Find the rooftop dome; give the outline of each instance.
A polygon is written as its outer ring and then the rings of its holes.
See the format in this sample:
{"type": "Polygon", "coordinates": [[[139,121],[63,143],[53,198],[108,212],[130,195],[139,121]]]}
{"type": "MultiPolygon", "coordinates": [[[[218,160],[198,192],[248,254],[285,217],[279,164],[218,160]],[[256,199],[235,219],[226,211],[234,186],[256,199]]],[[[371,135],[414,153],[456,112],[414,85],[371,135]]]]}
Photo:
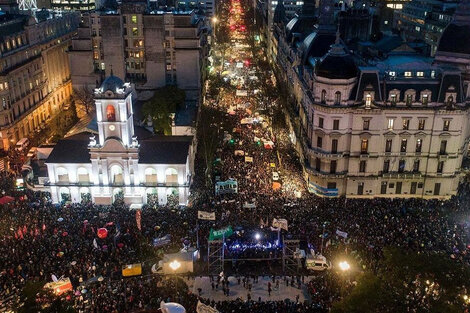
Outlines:
{"type": "Polygon", "coordinates": [[[332,79],[348,79],[356,77],[358,74],[358,69],[351,55],[346,52],[345,48],[339,41],[339,35],[337,35],[336,43],[332,45],[330,51],[322,58],[318,64],[315,69],[317,76],[332,79]]]}
{"type": "Polygon", "coordinates": [[[124,82],[119,77],[115,76],[111,73],[111,75],[106,78],[101,85],[100,88],[103,91],[101,92],[105,92],[109,90],[113,92],[114,93],[119,89],[123,88],[124,82]]]}
{"type": "Polygon", "coordinates": [[[458,7],[456,8],[454,17],[453,22],[448,25],[441,36],[437,50],[439,52],[443,52],[465,54],[470,54],[470,0],[462,0],[458,7]]]}

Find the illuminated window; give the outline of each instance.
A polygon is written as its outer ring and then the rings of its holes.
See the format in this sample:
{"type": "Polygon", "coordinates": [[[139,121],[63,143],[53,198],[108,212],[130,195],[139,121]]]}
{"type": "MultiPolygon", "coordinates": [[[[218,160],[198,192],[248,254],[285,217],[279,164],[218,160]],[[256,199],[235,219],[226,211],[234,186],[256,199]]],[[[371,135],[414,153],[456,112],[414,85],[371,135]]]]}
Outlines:
{"type": "Polygon", "coordinates": [[[424,73],[422,71],[418,71],[417,74],[418,77],[423,77],[424,75],[424,73]]]}
{"type": "Polygon", "coordinates": [[[391,71],[390,73],[389,71],[389,76],[394,77],[396,76],[396,72],[395,71],[391,71]]]}
{"type": "Polygon", "coordinates": [[[393,118],[389,118],[388,121],[387,128],[390,130],[392,130],[394,126],[394,120],[393,118]]]}
{"type": "Polygon", "coordinates": [[[422,151],[422,139],[417,139],[416,142],[416,152],[418,152],[418,153],[422,151]]]}
{"type": "Polygon", "coordinates": [[[115,114],[115,110],[113,105],[108,105],[106,109],[106,113],[107,119],[108,122],[112,122],[116,121],[115,114]]]}
{"type": "Polygon", "coordinates": [[[132,15],[131,19],[132,23],[136,24],[137,22],[137,16],[136,15],[132,15]]]}
{"type": "Polygon", "coordinates": [[[135,27],[133,28],[132,29],[132,33],[134,36],[138,36],[138,29],[139,28],[135,27]]]}
{"type": "Polygon", "coordinates": [[[422,97],[422,103],[423,105],[427,105],[428,103],[429,98],[427,94],[424,94],[422,97]]]}
{"type": "Polygon", "coordinates": [[[403,130],[408,130],[409,128],[410,120],[408,119],[403,119],[402,124],[403,122],[403,130]]]}
{"type": "Polygon", "coordinates": [[[404,74],[405,77],[411,77],[412,75],[413,74],[409,71],[406,71],[404,74]]]}
{"type": "Polygon", "coordinates": [[[361,142],[361,153],[366,154],[364,153],[368,153],[368,140],[366,139],[362,139],[361,142]]]}
{"type": "Polygon", "coordinates": [[[366,97],[366,108],[370,108],[372,99],[372,96],[369,94],[367,94],[366,97]]]}
{"type": "Polygon", "coordinates": [[[418,130],[424,130],[425,126],[425,119],[419,119],[418,130]]]}

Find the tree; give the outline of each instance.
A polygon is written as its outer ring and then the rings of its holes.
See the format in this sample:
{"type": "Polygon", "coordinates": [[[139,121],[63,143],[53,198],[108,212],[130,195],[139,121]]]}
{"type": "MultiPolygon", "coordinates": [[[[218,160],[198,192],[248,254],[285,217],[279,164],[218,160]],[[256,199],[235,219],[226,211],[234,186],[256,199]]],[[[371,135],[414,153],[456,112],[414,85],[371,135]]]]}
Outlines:
{"type": "Polygon", "coordinates": [[[143,105],[142,111],[145,118],[151,117],[155,133],[166,134],[171,134],[171,114],[174,114],[179,108],[183,106],[186,96],[184,91],[175,86],[167,86],[158,88],[152,98],[143,105]]]}
{"type": "Polygon", "coordinates": [[[84,110],[86,114],[89,114],[94,105],[94,98],[93,93],[89,90],[87,86],[86,85],[81,88],[74,88],[72,92],[72,100],[75,100],[79,107],[84,110]]]}
{"type": "Polygon", "coordinates": [[[454,261],[444,254],[437,254],[428,255],[423,253],[405,252],[397,248],[386,248],[384,252],[384,258],[380,263],[380,269],[377,274],[366,273],[358,280],[358,284],[348,296],[338,303],[334,304],[332,313],[379,312],[462,312],[462,308],[466,305],[463,296],[467,294],[465,287],[470,278],[470,270],[468,266],[454,261]]]}

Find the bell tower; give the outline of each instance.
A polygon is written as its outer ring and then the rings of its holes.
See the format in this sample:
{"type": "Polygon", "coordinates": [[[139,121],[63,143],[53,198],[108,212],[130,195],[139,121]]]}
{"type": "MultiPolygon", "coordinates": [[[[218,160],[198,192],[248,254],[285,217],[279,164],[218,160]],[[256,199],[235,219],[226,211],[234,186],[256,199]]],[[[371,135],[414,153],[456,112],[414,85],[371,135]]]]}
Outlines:
{"type": "Polygon", "coordinates": [[[133,112],[132,105],[132,89],[129,83],[125,83],[119,78],[115,76],[111,75],[105,79],[99,88],[95,89],[95,97],[96,115],[98,127],[99,137],[96,145],[103,146],[108,139],[114,139],[120,141],[125,148],[136,147],[136,140],[134,137],[133,112]]]}

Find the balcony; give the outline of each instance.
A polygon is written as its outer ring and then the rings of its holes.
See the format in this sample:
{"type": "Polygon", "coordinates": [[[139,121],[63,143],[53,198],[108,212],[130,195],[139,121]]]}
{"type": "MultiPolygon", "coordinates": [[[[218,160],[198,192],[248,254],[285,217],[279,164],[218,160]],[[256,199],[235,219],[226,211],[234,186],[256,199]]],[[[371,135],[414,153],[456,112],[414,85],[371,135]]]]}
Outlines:
{"type": "Polygon", "coordinates": [[[382,178],[399,179],[415,179],[422,178],[424,177],[422,173],[421,172],[403,171],[404,172],[392,171],[386,172],[380,171],[378,175],[384,177],[382,178]]]}

